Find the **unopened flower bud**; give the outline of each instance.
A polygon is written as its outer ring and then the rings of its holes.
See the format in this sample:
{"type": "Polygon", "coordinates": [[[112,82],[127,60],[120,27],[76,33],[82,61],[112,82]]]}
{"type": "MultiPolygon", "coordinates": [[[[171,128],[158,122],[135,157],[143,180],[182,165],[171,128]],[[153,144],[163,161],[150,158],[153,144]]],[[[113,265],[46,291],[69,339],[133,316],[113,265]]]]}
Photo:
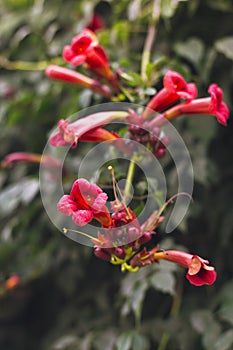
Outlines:
{"type": "Polygon", "coordinates": [[[141,245],[146,243],[150,241],[151,240],[151,236],[152,236],[151,232],[144,232],[140,238],[139,237],[138,241],[141,245]]]}
{"type": "Polygon", "coordinates": [[[114,251],[114,256],[115,254],[118,258],[123,259],[125,258],[125,252],[123,248],[117,247],[119,248],[115,248],[114,251]]]}
{"type": "Polygon", "coordinates": [[[110,254],[104,249],[98,247],[96,248],[95,248],[94,252],[95,256],[101,259],[106,261],[110,261],[110,254]]]}
{"type": "Polygon", "coordinates": [[[159,147],[155,152],[154,154],[157,158],[161,158],[165,155],[166,151],[166,149],[164,148],[159,147]]]}

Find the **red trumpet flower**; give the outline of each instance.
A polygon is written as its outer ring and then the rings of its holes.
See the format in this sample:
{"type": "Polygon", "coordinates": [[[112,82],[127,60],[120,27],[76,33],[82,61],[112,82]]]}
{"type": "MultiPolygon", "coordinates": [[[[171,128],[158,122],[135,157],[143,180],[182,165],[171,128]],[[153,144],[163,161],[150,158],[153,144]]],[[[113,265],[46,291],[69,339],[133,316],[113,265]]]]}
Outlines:
{"type": "Polygon", "coordinates": [[[78,72],[73,71],[73,70],[55,65],[51,65],[46,68],[45,74],[50,78],[69,83],[78,85],[89,89],[104,96],[105,97],[110,98],[112,95],[110,89],[106,85],[102,85],[98,82],[78,72]]]}
{"type": "Polygon", "coordinates": [[[109,211],[105,205],[107,198],[107,194],[103,192],[101,188],[94,184],[90,183],[86,180],[81,178],[76,181],[73,185],[71,190],[70,195],[64,195],[59,201],[57,205],[58,210],[64,214],[69,216],[72,215],[72,220],[79,226],[83,226],[95,219],[101,223],[105,227],[110,226],[112,222],[109,211]]]}
{"type": "Polygon", "coordinates": [[[208,260],[205,260],[199,256],[190,254],[185,252],[173,250],[161,251],[158,252],[158,248],[157,247],[152,250],[148,252],[145,249],[141,252],[134,256],[131,262],[131,267],[139,267],[147,265],[153,263],[157,263],[161,259],[167,260],[178,264],[188,269],[186,276],[190,283],[197,286],[201,286],[205,284],[209,285],[214,283],[217,275],[214,267],[210,266],[208,260]]]}
{"type": "Polygon", "coordinates": [[[76,148],[78,141],[87,141],[91,142],[93,141],[98,142],[115,140],[120,137],[116,134],[110,132],[100,127],[116,119],[124,119],[128,116],[128,112],[103,112],[101,113],[96,113],[88,116],[84,118],[79,119],[75,122],[69,124],[68,120],[61,119],[58,123],[58,127],[59,131],[50,137],[50,143],[54,146],[60,146],[71,145],[76,148]]]}
{"type": "Polygon", "coordinates": [[[186,103],[179,104],[166,111],[163,115],[164,118],[169,120],[181,115],[188,114],[208,114],[216,117],[219,123],[225,126],[229,117],[229,111],[227,105],[222,101],[223,93],[220,87],[216,83],[209,86],[208,92],[210,93],[210,97],[196,99],[186,103]]]}
{"type": "Polygon", "coordinates": [[[72,40],[72,44],[65,46],[63,52],[63,56],[64,60],[70,63],[74,66],[78,66],[85,62],[88,68],[95,72],[102,77],[108,80],[114,79],[114,75],[109,66],[108,62],[108,58],[106,53],[102,46],[99,44],[98,39],[94,33],[90,29],[85,29],[82,33],[76,36],[72,40]]]}
{"type": "Polygon", "coordinates": [[[173,103],[180,99],[184,99],[190,101],[197,96],[197,89],[195,83],[187,83],[182,76],[178,73],[174,71],[169,70],[164,77],[164,88],[157,93],[151,100],[148,104],[143,114],[143,119],[147,119],[155,111],[159,112],[159,111],[163,110],[169,106],[173,103]]]}

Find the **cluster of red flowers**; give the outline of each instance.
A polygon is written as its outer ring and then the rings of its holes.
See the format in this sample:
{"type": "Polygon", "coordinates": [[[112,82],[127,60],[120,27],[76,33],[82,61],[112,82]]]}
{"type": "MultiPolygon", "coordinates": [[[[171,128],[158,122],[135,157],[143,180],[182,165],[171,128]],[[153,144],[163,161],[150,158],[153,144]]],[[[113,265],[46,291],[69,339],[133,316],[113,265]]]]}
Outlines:
{"type": "MultiPolygon", "coordinates": [[[[83,226],[95,219],[102,225],[97,237],[92,239],[95,255],[114,264],[121,264],[122,270],[137,271],[140,267],[157,262],[162,259],[180,264],[188,269],[187,278],[194,285],[212,284],[216,278],[216,273],[213,267],[208,265],[208,261],[203,259],[198,256],[175,250],[161,251],[158,246],[148,251],[144,246],[156,234],[155,230],[164,217],[154,212],[141,226],[134,212],[117,198],[111,205],[113,213],[111,214],[106,204],[107,196],[96,184],[92,184],[84,179],[79,179],[74,183],[69,195],[64,195],[57,204],[58,210],[65,215],[71,216],[76,225],[83,226]]],[[[164,156],[169,140],[160,129],[162,125],[179,116],[186,114],[208,114],[216,117],[219,123],[225,125],[229,116],[229,111],[223,100],[223,91],[215,84],[211,84],[208,90],[210,97],[197,98],[198,93],[195,83],[187,83],[183,77],[177,72],[168,70],[164,76],[163,87],[148,103],[143,113],[138,115],[136,111],[129,110],[124,112],[120,111],[106,112],[91,114],[72,123],[67,120],[61,119],[58,124],[58,130],[50,138],[50,144],[56,147],[69,145],[75,148],[79,141],[91,142],[116,141],[115,145],[128,154],[133,151],[125,147],[117,133],[108,131],[103,127],[115,120],[120,120],[129,124],[127,137],[145,146],[158,158],[164,156]]],[[[82,74],[73,69],[50,65],[46,70],[46,75],[51,78],[83,87],[110,99],[126,89],[120,75],[111,69],[106,52],[100,44],[96,35],[90,27],[73,38],[71,44],[64,47],[63,59],[74,67],[82,65],[90,75],[82,74]]],[[[4,162],[5,166],[17,161],[32,161],[36,162],[40,159],[39,155],[17,153],[12,155],[8,155],[4,162]]],[[[45,165],[49,160],[44,158],[45,165]]]]}
{"type": "MultiPolygon", "coordinates": [[[[69,195],[64,195],[59,201],[57,206],[59,211],[66,215],[72,216],[72,220],[79,226],[85,225],[93,220],[97,220],[101,225],[97,237],[92,239],[94,246],[94,252],[97,257],[115,264],[120,264],[122,270],[137,271],[140,267],[157,262],[162,259],[177,263],[187,268],[187,278],[194,285],[212,284],[216,278],[216,273],[213,267],[209,265],[208,261],[203,259],[198,256],[175,250],[161,251],[158,246],[148,251],[144,246],[156,234],[155,229],[163,219],[161,215],[153,213],[144,224],[140,224],[134,212],[118,199],[111,203],[112,215],[106,205],[107,195],[97,185],[89,183],[86,179],[79,179],[74,183],[69,195]]],[[[195,83],[187,83],[179,73],[174,71],[167,71],[164,78],[164,86],[148,103],[143,113],[139,115],[134,111],[106,113],[96,113],[71,123],[66,120],[60,120],[58,124],[58,132],[51,136],[50,143],[54,146],[70,145],[75,148],[79,141],[93,141],[97,142],[119,140],[119,135],[106,130],[102,127],[116,119],[126,121],[129,125],[128,130],[130,139],[144,145],[158,158],[164,156],[169,140],[160,129],[167,121],[184,114],[207,114],[215,116],[220,123],[225,125],[229,115],[228,108],[222,100],[223,95],[222,91],[216,84],[212,84],[208,90],[210,97],[197,99],[197,89],[195,83]]],[[[111,98],[112,94],[118,93],[121,89],[120,75],[113,73],[109,65],[107,56],[103,48],[99,43],[95,34],[90,29],[86,29],[81,33],[73,38],[71,45],[65,47],[63,53],[63,59],[76,67],[82,64],[97,80],[83,76],[72,70],[56,66],[47,67],[46,73],[49,77],[87,87],[104,96],[111,98]],[[107,86],[102,84],[107,82],[107,86]]]]}
{"type": "Polygon", "coordinates": [[[113,211],[111,215],[106,205],[107,195],[102,189],[95,184],[90,183],[84,179],[77,179],[74,184],[69,195],[64,195],[60,200],[57,205],[58,210],[64,214],[72,217],[72,220],[79,226],[83,226],[95,219],[101,224],[101,228],[98,233],[97,238],[93,237],[94,251],[95,256],[116,265],[121,265],[122,271],[126,270],[136,272],[140,268],[149,264],[157,263],[162,259],[176,263],[189,269],[186,276],[191,283],[197,286],[214,283],[216,277],[216,273],[214,267],[210,266],[208,261],[201,258],[201,257],[180,251],[172,250],[159,250],[158,246],[148,251],[143,247],[145,243],[149,242],[156,233],[155,230],[159,224],[163,221],[163,217],[153,213],[141,226],[134,212],[117,199],[110,204],[113,211]]]}
{"type": "Polygon", "coordinates": [[[95,33],[89,29],[84,29],[82,33],[74,37],[71,44],[64,47],[63,54],[63,59],[75,67],[79,66],[83,63],[84,68],[92,74],[94,78],[92,78],[68,68],[61,67],[56,65],[49,65],[46,70],[46,75],[51,78],[82,86],[102,95],[107,98],[111,98],[113,92],[117,94],[120,90],[118,82],[118,75],[112,71],[109,65],[108,57],[103,47],[101,46],[95,33]],[[109,85],[104,85],[103,82],[104,82],[109,85]]]}
{"type": "MultiPolygon", "coordinates": [[[[210,85],[208,91],[211,97],[197,98],[197,86],[193,83],[187,83],[183,77],[177,72],[169,70],[165,74],[163,87],[149,102],[141,115],[137,115],[136,112],[129,111],[120,115],[116,112],[112,117],[89,116],[70,124],[67,120],[60,120],[58,124],[59,132],[51,137],[50,141],[53,146],[61,146],[69,144],[76,146],[78,141],[94,141],[98,142],[115,140],[120,137],[115,133],[112,133],[105,130],[101,127],[116,119],[123,119],[130,124],[129,128],[130,138],[148,147],[158,158],[164,155],[166,147],[169,141],[168,138],[162,138],[159,128],[168,121],[185,114],[208,114],[216,117],[220,124],[226,125],[229,115],[229,111],[226,104],[222,101],[223,93],[220,87],[215,84],[210,85]]],[[[49,77],[86,87],[111,99],[113,92],[117,93],[121,87],[120,76],[110,70],[106,54],[100,45],[95,34],[88,29],[79,35],[73,38],[72,45],[65,47],[63,54],[64,59],[75,66],[84,63],[86,68],[96,75],[97,80],[93,81],[88,77],[84,76],[80,77],[80,73],[66,68],[52,65],[47,68],[46,73],[49,77]],[[109,86],[103,85],[101,78],[110,85],[109,86]],[[109,87],[113,88],[112,92],[109,87]]]]}

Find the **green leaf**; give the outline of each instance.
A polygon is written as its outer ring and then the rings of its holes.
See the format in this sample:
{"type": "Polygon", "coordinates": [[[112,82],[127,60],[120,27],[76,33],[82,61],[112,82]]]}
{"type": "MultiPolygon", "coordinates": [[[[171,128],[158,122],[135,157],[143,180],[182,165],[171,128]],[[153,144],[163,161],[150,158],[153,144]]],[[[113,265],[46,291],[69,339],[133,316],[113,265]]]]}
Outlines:
{"type": "Polygon", "coordinates": [[[141,269],[136,273],[132,273],[129,275],[127,275],[123,281],[121,289],[121,295],[124,297],[125,301],[122,307],[122,315],[126,315],[130,313],[131,310],[134,314],[137,323],[140,320],[142,307],[146,292],[149,286],[147,278],[148,269],[141,269]]]}
{"type": "Polygon", "coordinates": [[[144,336],[138,333],[134,333],[132,344],[132,350],[149,350],[150,346],[148,339],[144,336]]]}
{"type": "Polygon", "coordinates": [[[130,350],[132,349],[131,346],[133,338],[133,336],[131,332],[126,332],[122,334],[118,337],[116,344],[116,349],[119,350],[130,350]]]}
{"type": "Polygon", "coordinates": [[[232,294],[233,286],[233,282],[232,280],[230,281],[224,285],[219,296],[221,304],[220,308],[218,312],[220,318],[223,320],[229,322],[232,326],[233,324],[233,292],[232,294]]]}
{"type": "Polygon", "coordinates": [[[177,54],[186,59],[192,63],[197,67],[198,67],[203,57],[204,51],[204,44],[199,38],[193,37],[186,40],[188,41],[183,42],[179,42],[174,45],[174,48],[177,54]]]}
{"type": "Polygon", "coordinates": [[[233,9],[232,0],[220,0],[222,1],[216,0],[208,0],[208,5],[214,9],[222,11],[231,12],[233,11],[233,9]]]}
{"type": "Polygon", "coordinates": [[[175,280],[174,276],[171,272],[167,271],[158,271],[150,278],[150,282],[152,287],[162,292],[167,293],[171,295],[174,295],[175,291],[175,280]]]}
{"type": "Polygon", "coordinates": [[[141,12],[140,10],[140,6],[141,0],[134,0],[131,2],[130,3],[128,7],[128,18],[130,21],[134,21],[135,20],[139,17],[141,12]]]}
{"type": "Polygon", "coordinates": [[[78,346],[79,342],[78,343],[78,339],[75,335],[71,334],[69,335],[67,334],[56,340],[56,341],[53,345],[53,350],[66,350],[73,349],[73,348],[78,346]]]}
{"type": "Polygon", "coordinates": [[[6,188],[0,193],[0,212],[2,217],[9,214],[21,203],[26,205],[30,203],[37,193],[39,189],[39,182],[35,179],[26,178],[19,180],[17,183],[10,185],[6,188]]]}
{"type": "Polygon", "coordinates": [[[132,331],[128,332],[125,332],[118,337],[116,344],[116,350],[148,350],[149,348],[149,342],[147,338],[145,336],[135,332],[136,331],[132,331]]]}
{"type": "Polygon", "coordinates": [[[172,17],[175,13],[180,3],[183,2],[188,1],[186,0],[161,0],[161,13],[162,17],[168,18],[172,17]]]}
{"type": "Polygon", "coordinates": [[[203,336],[202,342],[203,342],[204,347],[206,350],[213,349],[220,334],[221,330],[221,329],[220,325],[216,322],[212,322],[207,325],[207,328],[203,336]]]}
{"type": "Polygon", "coordinates": [[[141,77],[138,73],[134,72],[128,72],[130,73],[123,72],[121,73],[120,74],[121,78],[129,85],[133,87],[137,87],[143,84],[142,78],[141,77]]]}
{"type": "Polygon", "coordinates": [[[25,17],[25,14],[14,12],[16,13],[10,13],[5,15],[4,21],[1,21],[0,32],[1,37],[2,37],[6,34],[9,34],[10,33],[22,23],[25,17]]]}
{"type": "Polygon", "coordinates": [[[148,287],[147,283],[144,283],[147,281],[143,281],[143,283],[138,283],[134,290],[134,293],[132,297],[132,309],[135,315],[137,321],[138,320],[139,322],[141,315],[142,307],[146,292],[148,287]]]}
{"type": "Polygon", "coordinates": [[[209,310],[197,310],[191,314],[191,323],[194,329],[199,333],[203,335],[202,338],[202,342],[205,350],[213,349],[216,342],[221,332],[221,327],[219,323],[215,320],[211,311],[209,310]]]}
{"type": "Polygon", "coordinates": [[[117,41],[117,45],[124,44],[126,44],[128,40],[129,34],[129,30],[130,30],[129,26],[129,22],[127,21],[119,21],[115,23],[112,30],[112,36],[114,40],[113,40],[114,42],[117,41]]]}
{"type": "Polygon", "coordinates": [[[29,6],[33,4],[33,0],[3,0],[4,5],[8,7],[8,6],[12,8],[13,9],[19,9],[24,7],[29,6]]]}
{"type": "Polygon", "coordinates": [[[209,324],[213,322],[213,318],[212,314],[210,310],[197,310],[191,314],[191,323],[193,327],[198,333],[203,334],[206,330],[207,329],[209,324]]]}
{"type": "Polygon", "coordinates": [[[228,37],[222,38],[216,41],[215,46],[217,51],[223,54],[229,59],[233,60],[233,36],[228,37]]]}
{"type": "Polygon", "coordinates": [[[214,350],[228,350],[232,348],[233,344],[233,330],[231,329],[221,334],[214,345],[214,350]]]}

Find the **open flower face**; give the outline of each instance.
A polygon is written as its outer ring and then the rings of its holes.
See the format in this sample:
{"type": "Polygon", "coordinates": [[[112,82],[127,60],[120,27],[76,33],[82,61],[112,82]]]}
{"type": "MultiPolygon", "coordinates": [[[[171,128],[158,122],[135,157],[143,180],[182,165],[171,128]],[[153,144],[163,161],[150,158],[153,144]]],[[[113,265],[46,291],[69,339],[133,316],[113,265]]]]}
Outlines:
{"type": "Polygon", "coordinates": [[[184,252],[180,251],[172,250],[167,250],[167,251],[155,253],[154,256],[155,259],[163,259],[180,264],[182,266],[188,268],[188,272],[187,272],[186,276],[189,282],[197,286],[201,286],[205,284],[213,284],[216,279],[216,273],[214,267],[208,265],[209,263],[208,261],[201,258],[201,257],[184,252]]]}
{"type": "Polygon", "coordinates": [[[65,46],[63,52],[63,56],[64,60],[70,63],[74,66],[78,66],[84,63],[88,66],[86,67],[89,68],[97,74],[108,80],[113,78],[115,76],[110,69],[108,63],[108,58],[106,53],[102,46],[99,44],[98,39],[94,33],[90,29],[85,29],[82,33],[76,36],[72,40],[72,44],[65,46]]]}
{"type": "Polygon", "coordinates": [[[210,110],[210,114],[216,116],[220,124],[226,125],[227,121],[227,120],[229,117],[229,111],[227,105],[222,101],[223,97],[223,92],[221,88],[216,84],[211,84],[208,90],[211,96],[210,110]]]}
{"type": "Polygon", "coordinates": [[[216,272],[214,268],[214,267],[208,265],[209,263],[208,261],[204,260],[199,257],[195,255],[193,256],[192,256],[188,271],[186,275],[187,279],[193,284],[197,286],[201,286],[205,284],[212,284],[215,282],[216,278],[216,272]]]}
{"type": "Polygon", "coordinates": [[[157,246],[155,248],[147,252],[144,248],[144,250],[135,255],[131,261],[131,265],[134,267],[140,267],[148,265],[154,263],[158,263],[160,259],[166,260],[171,262],[176,263],[188,269],[186,276],[190,283],[197,286],[201,286],[205,284],[209,285],[214,283],[217,275],[214,267],[210,266],[208,261],[201,258],[201,257],[184,252],[175,250],[159,251],[157,246]]]}
{"type": "Polygon", "coordinates": [[[220,87],[216,84],[211,84],[208,90],[211,96],[205,98],[195,99],[191,101],[186,103],[182,103],[175,106],[164,112],[163,116],[169,120],[185,114],[206,114],[211,115],[216,117],[219,123],[225,126],[229,117],[229,111],[227,105],[222,101],[223,93],[220,87]]]}
{"type": "Polygon", "coordinates": [[[77,66],[83,63],[86,59],[89,51],[99,44],[96,36],[91,30],[85,29],[82,33],[76,36],[72,39],[72,44],[70,45],[65,46],[63,52],[63,56],[64,60],[70,63],[75,66],[77,66]]]}
{"type": "Polygon", "coordinates": [[[104,227],[108,227],[111,223],[111,219],[109,211],[105,205],[107,200],[107,194],[102,191],[97,185],[90,183],[86,180],[81,178],[76,181],[73,185],[71,190],[70,195],[64,195],[60,200],[57,205],[58,210],[64,214],[69,216],[72,215],[72,220],[79,226],[83,226],[95,219],[101,223],[104,227]]]}

